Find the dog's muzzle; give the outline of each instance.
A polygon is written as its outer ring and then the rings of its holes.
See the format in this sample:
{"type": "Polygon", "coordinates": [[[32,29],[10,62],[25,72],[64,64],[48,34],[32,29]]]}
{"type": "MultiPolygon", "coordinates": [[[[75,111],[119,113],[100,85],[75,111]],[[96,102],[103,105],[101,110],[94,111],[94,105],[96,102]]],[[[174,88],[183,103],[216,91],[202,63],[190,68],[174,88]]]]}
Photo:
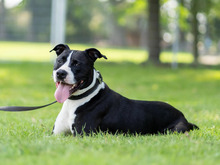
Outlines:
{"type": "Polygon", "coordinates": [[[68,73],[64,70],[60,69],[62,70],[58,70],[56,73],[56,76],[58,81],[62,81],[66,78],[68,73]]]}

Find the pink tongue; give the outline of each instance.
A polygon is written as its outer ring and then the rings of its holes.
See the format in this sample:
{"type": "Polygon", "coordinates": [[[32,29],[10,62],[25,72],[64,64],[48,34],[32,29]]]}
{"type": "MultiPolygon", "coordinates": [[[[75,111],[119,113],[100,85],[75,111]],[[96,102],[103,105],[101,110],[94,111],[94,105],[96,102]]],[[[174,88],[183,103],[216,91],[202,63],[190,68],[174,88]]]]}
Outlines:
{"type": "Polygon", "coordinates": [[[62,103],[69,98],[70,94],[69,92],[72,86],[70,85],[65,84],[61,83],[57,84],[59,83],[56,84],[57,88],[54,95],[57,101],[57,102],[62,103]]]}

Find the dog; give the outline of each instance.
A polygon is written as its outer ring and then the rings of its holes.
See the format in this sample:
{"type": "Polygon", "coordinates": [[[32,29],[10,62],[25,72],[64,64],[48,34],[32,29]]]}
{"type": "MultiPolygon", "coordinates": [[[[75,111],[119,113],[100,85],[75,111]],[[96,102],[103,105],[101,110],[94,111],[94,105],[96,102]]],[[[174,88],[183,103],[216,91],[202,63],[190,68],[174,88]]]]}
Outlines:
{"type": "Polygon", "coordinates": [[[53,71],[53,78],[56,85],[55,97],[58,102],[63,104],[62,108],[56,119],[53,129],[52,134],[70,133],[74,136],[78,134],[80,135],[100,132],[106,132],[114,134],[118,133],[129,134],[165,134],[168,132],[174,132],[183,133],[195,129],[199,129],[195,124],[189,123],[182,113],[172,106],[166,103],[158,101],[144,101],[132,100],[122,96],[109,88],[103,81],[101,74],[94,67],[94,62],[99,58],[108,59],[105,55],[101,54],[100,51],[94,48],[90,48],[83,51],[75,50],[71,50],[68,45],[62,44],[58,44],[51,50],[56,52],[57,56],[53,71]]]}

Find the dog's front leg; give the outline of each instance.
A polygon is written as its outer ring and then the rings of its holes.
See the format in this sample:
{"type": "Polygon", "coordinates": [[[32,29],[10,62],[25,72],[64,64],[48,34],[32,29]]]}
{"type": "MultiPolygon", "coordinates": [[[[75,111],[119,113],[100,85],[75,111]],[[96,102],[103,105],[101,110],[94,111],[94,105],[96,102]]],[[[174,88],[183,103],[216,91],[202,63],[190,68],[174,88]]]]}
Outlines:
{"type": "Polygon", "coordinates": [[[65,133],[69,133],[70,131],[69,123],[68,122],[68,118],[69,116],[67,110],[66,112],[64,107],[63,107],[56,119],[53,129],[52,134],[56,135],[58,134],[65,133]]]}
{"type": "Polygon", "coordinates": [[[84,123],[77,123],[77,125],[75,124],[72,125],[72,129],[71,131],[74,137],[75,136],[82,136],[87,135],[85,136],[91,135],[95,133],[97,133],[97,127],[91,124],[87,123],[88,124],[84,123]]]}

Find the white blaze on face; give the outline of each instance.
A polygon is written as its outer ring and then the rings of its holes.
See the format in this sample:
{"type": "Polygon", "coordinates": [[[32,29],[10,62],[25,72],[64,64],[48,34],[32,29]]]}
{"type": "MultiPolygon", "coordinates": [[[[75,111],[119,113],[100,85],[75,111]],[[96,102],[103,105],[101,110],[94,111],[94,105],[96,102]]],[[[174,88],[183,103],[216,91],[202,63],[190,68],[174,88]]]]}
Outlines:
{"type": "Polygon", "coordinates": [[[57,76],[56,78],[57,71],[61,70],[65,70],[67,73],[67,77],[64,79],[65,83],[70,84],[75,84],[76,82],[76,80],[75,80],[73,72],[72,72],[70,67],[69,66],[71,58],[73,52],[72,50],[68,57],[66,62],[59,68],[58,69],[53,71],[53,76],[54,82],[57,82],[57,76]]]}
{"type": "Polygon", "coordinates": [[[54,95],[57,101],[61,103],[62,103],[69,98],[70,94],[70,91],[73,85],[74,84],[76,83],[73,72],[72,72],[70,67],[69,66],[71,58],[73,51],[69,54],[69,55],[66,62],[58,69],[54,71],[53,72],[53,76],[55,83],[56,81],[56,86],[57,88],[54,95]],[[57,77],[56,75],[59,70],[65,70],[67,73],[67,75],[65,79],[64,80],[65,83],[59,82],[57,82],[57,77]]]}

